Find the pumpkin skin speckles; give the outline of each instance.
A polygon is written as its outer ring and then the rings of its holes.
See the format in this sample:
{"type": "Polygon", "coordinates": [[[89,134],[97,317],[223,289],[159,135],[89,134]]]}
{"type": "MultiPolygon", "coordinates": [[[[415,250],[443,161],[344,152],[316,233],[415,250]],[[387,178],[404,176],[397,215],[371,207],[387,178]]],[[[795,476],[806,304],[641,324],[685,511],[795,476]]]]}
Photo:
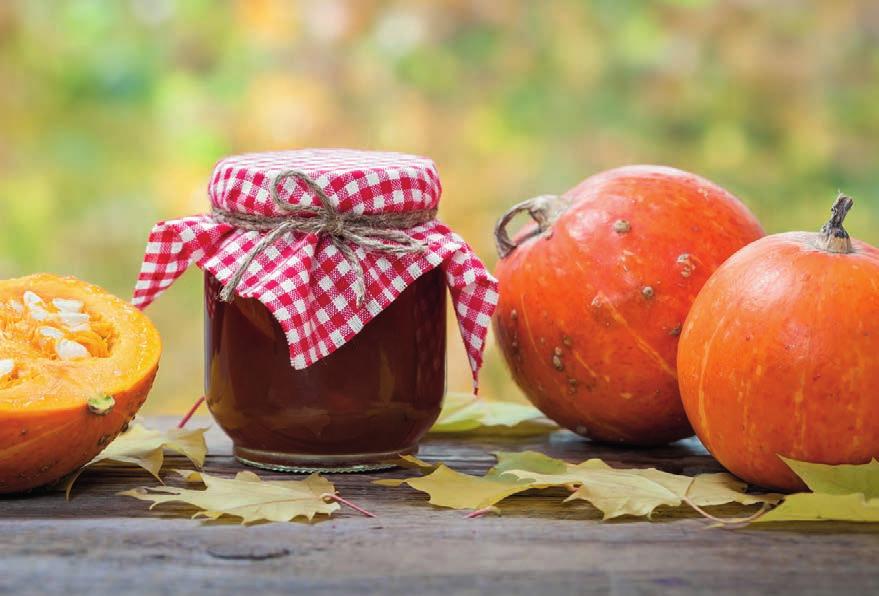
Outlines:
{"type": "Polygon", "coordinates": [[[675,368],[678,337],[672,330],[682,325],[692,301],[712,271],[738,249],[764,234],[757,220],[735,197],[705,179],[675,169],[652,166],[630,166],[595,175],[557,199],[557,208],[547,210],[546,233],[535,234],[533,225],[525,226],[495,270],[500,282],[500,301],[494,321],[498,341],[518,385],[537,407],[560,424],[597,440],[642,445],[661,444],[693,434],[679,398],[675,368]],[[549,352],[543,338],[566,338],[562,355],[549,352]],[[687,255],[688,263],[678,263],[680,255],[687,255]]]}

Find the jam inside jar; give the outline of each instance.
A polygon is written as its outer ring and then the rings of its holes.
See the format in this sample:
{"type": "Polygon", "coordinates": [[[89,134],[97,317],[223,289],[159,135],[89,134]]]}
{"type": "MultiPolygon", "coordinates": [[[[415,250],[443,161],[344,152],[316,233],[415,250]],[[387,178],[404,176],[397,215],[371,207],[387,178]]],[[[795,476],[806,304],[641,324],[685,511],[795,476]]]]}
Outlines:
{"type": "Polygon", "coordinates": [[[221,285],[211,274],[205,273],[206,400],[216,421],[233,440],[235,456],[243,463],[269,469],[297,472],[328,471],[361,471],[387,468],[396,455],[416,452],[418,441],[438,418],[445,389],[446,363],[446,283],[443,271],[437,267],[418,278],[347,343],[302,371],[291,367],[288,343],[277,320],[259,300],[236,296],[228,303],[219,299],[221,285]]]}

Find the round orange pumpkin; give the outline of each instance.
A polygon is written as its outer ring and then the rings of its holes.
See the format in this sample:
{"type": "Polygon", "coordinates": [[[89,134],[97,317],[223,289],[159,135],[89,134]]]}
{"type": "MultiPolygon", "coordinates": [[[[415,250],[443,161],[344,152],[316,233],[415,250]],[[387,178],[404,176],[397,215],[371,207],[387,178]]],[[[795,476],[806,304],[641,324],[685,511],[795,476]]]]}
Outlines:
{"type": "Polygon", "coordinates": [[[862,464],[879,455],[879,249],[848,237],[841,223],[852,201],[840,196],[833,208],[833,217],[820,233],[793,232],[768,236],[742,249],[715,272],[698,296],[687,319],[679,346],[678,367],[683,404],[697,435],[716,458],[733,473],[750,482],[786,491],[806,488],[778,456],[825,464],[862,464]]]}
{"type": "Polygon", "coordinates": [[[560,424],[594,440],[642,445],[661,444],[692,435],[679,397],[675,361],[679,331],[694,298],[710,274],[735,251],[764,234],[757,220],[737,198],[706,179],[670,167],[628,166],[591,177],[560,197],[540,197],[517,205],[498,221],[496,236],[501,258],[495,270],[500,284],[500,298],[494,321],[498,342],[516,382],[538,409],[560,424]],[[515,242],[510,240],[505,230],[512,216],[526,210],[538,224],[524,228],[515,242]]]}
{"type": "Polygon", "coordinates": [[[159,334],[147,317],[131,305],[96,286],[75,279],[39,274],[23,278],[0,281],[0,493],[20,492],[52,482],[84,465],[102,450],[131,420],[147,396],[157,370],[161,347],[159,334]]]}

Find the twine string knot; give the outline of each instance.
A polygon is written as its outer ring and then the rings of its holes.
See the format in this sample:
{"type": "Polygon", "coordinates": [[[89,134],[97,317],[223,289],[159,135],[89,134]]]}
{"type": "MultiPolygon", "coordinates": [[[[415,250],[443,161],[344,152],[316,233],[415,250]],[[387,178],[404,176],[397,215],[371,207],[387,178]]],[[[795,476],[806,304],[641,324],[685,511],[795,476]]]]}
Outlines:
{"type": "Polygon", "coordinates": [[[271,198],[283,216],[268,216],[230,211],[214,206],[211,215],[217,221],[230,224],[244,230],[266,233],[247,254],[220,292],[220,299],[227,302],[231,301],[237,288],[253,261],[278,239],[292,232],[309,233],[327,237],[351,268],[355,275],[354,289],[357,307],[361,308],[366,292],[365,274],[361,261],[352,245],[368,250],[398,255],[421,253],[428,249],[425,244],[410,237],[404,230],[432,221],[436,216],[436,208],[397,213],[385,213],[370,215],[339,212],[322,188],[305,172],[298,170],[288,170],[276,175],[271,188],[271,198]],[[278,189],[288,177],[302,181],[319,200],[321,206],[302,206],[294,205],[280,198],[278,189]]]}

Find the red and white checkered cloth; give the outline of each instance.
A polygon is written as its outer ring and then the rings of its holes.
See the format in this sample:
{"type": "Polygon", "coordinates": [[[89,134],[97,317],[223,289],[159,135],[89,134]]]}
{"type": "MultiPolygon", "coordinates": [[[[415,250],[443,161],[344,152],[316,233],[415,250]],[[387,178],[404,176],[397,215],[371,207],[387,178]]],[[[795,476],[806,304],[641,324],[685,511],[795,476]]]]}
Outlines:
{"type": "MultiPolygon", "coordinates": [[[[428,245],[425,252],[396,256],[352,246],[365,269],[366,298],[358,309],[352,286],[356,277],[347,261],[326,237],[315,234],[295,233],[282,237],[253,261],[236,290],[239,296],[259,299],[276,317],[288,339],[292,367],[302,370],[346,343],[418,277],[439,266],[445,274],[476,383],[490,318],[498,301],[497,283],[465,241],[445,225],[435,220],[409,229],[409,236],[428,245]]],[[[374,214],[436,208],[442,189],[433,161],[412,155],[333,149],[248,154],[222,159],[216,166],[207,191],[213,206],[233,212],[283,216],[271,199],[271,186],[279,173],[289,170],[304,171],[325,191],[339,212],[374,214]]],[[[208,214],[158,223],[150,234],[133,301],[135,305],[144,309],[193,263],[214,275],[224,285],[264,234],[215,221],[208,214]]],[[[295,205],[321,206],[303,181],[288,177],[278,188],[280,199],[295,205]]]]}

